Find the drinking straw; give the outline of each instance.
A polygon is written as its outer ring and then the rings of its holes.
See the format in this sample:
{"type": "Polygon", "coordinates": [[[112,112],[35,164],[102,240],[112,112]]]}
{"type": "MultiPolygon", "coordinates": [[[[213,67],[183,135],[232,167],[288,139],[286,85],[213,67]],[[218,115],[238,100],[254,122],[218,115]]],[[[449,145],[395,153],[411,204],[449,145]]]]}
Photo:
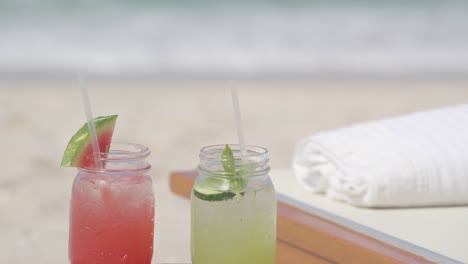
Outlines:
{"type": "Polygon", "coordinates": [[[82,99],[85,112],[87,120],[88,129],[90,133],[94,159],[95,159],[96,165],[98,169],[102,169],[103,167],[101,161],[101,154],[99,146],[98,141],[97,135],[94,122],[93,120],[93,116],[90,102],[88,92],[86,87],[84,78],[80,76],[79,75],[78,79],[81,90],[82,99]]]}
{"type": "Polygon", "coordinates": [[[240,148],[240,153],[242,157],[246,154],[246,150],[244,136],[242,123],[242,119],[241,115],[237,90],[235,87],[231,87],[231,94],[234,111],[235,118],[238,137],[239,144],[240,148]]]}

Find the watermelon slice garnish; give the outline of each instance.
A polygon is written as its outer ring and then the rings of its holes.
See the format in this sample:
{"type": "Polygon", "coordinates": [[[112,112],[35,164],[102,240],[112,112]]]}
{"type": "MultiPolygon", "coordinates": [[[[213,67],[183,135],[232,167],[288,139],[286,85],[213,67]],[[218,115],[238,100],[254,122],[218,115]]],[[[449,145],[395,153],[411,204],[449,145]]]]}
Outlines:
{"type": "MultiPolygon", "coordinates": [[[[96,163],[94,159],[90,135],[87,124],[86,122],[70,140],[67,146],[60,166],[67,167],[94,168],[96,167],[96,163]]],[[[94,119],[94,123],[101,153],[107,154],[109,150],[113,133],[118,115],[112,115],[110,116],[101,116],[94,119]]]]}

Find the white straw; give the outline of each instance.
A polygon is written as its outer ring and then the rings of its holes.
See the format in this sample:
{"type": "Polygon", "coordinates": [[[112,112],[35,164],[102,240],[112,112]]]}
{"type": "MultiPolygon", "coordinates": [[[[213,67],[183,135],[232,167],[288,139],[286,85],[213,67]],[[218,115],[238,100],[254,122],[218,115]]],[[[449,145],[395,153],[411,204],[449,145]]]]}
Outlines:
{"type": "Polygon", "coordinates": [[[238,138],[239,143],[240,147],[240,152],[241,156],[245,156],[246,153],[244,136],[243,132],[242,119],[240,109],[238,96],[237,91],[235,87],[231,87],[231,94],[234,111],[236,123],[238,138]]]}
{"type": "Polygon", "coordinates": [[[91,142],[93,151],[93,155],[96,162],[96,165],[98,169],[102,169],[103,167],[101,161],[101,157],[99,145],[96,131],[90,102],[87,89],[85,83],[84,78],[82,77],[78,77],[79,85],[80,85],[83,104],[87,120],[87,123],[91,138],[91,142]]]}

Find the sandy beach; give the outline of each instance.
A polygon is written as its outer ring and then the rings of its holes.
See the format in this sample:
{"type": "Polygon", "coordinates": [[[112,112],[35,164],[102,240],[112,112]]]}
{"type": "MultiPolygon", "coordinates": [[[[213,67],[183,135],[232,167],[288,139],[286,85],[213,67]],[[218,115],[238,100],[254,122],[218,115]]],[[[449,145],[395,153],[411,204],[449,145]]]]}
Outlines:
{"type": "MultiPolygon", "coordinates": [[[[0,249],[0,263],[17,264],[45,263],[50,264],[68,264],[68,211],[72,183],[76,170],[59,166],[64,149],[70,138],[85,121],[79,90],[73,80],[14,80],[0,79],[0,145],[6,150],[1,154],[2,166],[0,177],[0,249]]],[[[169,192],[167,173],[173,170],[195,168],[198,163],[198,153],[200,148],[207,145],[223,143],[235,143],[237,139],[229,90],[227,81],[217,80],[176,81],[166,80],[110,80],[88,81],[94,115],[119,114],[114,136],[115,141],[140,143],[151,148],[152,175],[156,196],[155,240],[153,263],[179,263],[190,262],[190,202],[169,192]]],[[[315,132],[333,129],[357,123],[416,111],[468,102],[468,81],[464,80],[318,80],[238,81],[238,87],[247,143],[266,147],[270,152],[272,170],[288,168],[296,143],[302,138],[315,132]]]]}

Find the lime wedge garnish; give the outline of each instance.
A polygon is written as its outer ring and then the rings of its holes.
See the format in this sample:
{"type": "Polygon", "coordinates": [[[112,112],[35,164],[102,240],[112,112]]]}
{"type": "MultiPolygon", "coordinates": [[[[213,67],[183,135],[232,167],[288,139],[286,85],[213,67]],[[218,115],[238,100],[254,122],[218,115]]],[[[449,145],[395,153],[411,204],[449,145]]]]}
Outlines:
{"type": "Polygon", "coordinates": [[[203,181],[199,183],[196,183],[193,189],[193,192],[195,196],[203,200],[214,202],[212,201],[222,201],[229,200],[236,196],[236,193],[229,190],[230,180],[224,177],[220,177],[214,176],[209,178],[208,178],[203,181]]]}

